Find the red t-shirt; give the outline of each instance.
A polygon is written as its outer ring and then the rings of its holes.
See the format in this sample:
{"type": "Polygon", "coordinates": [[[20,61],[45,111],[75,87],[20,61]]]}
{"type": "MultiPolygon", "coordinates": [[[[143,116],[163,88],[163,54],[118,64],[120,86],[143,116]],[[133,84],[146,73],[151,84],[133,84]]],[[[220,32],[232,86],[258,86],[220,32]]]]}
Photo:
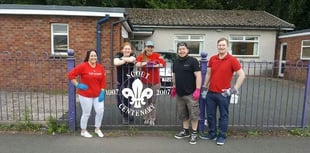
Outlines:
{"type": "Polygon", "coordinates": [[[79,76],[80,76],[80,83],[82,83],[88,86],[88,89],[86,90],[77,89],[78,94],[82,95],[83,96],[92,98],[97,97],[98,97],[101,91],[101,89],[105,89],[106,87],[106,80],[104,68],[103,66],[97,63],[94,69],[89,64],[88,62],[83,62],[85,63],[82,63],[77,66],[68,73],[68,77],[70,81],[71,80],[79,76]]]}
{"type": "MultiPolygon", "coordinates": [[[[141,79],[144,84],[156,84],[160,83],[159,70],[159,68],[158,67],[154,68],[147,68],[145,65],[143,68],[142,66],[142,71],[146,73],[148,75],[147,79],[143,77],[141,79]]],[[[148,56],[144,54],[143,53],[138,56],[136,60],[138,62],[146,62],[150,61],[162,64],[164,67],[166,64],[166,63],[164,59],[162,58],[160,54],[156,53],[153,52],[150,56],[148,56]]]]}
{"type": "Polygon", "coordinates": [[[208,63],[208,68],[211,68],[211,74],[209,82],[210,82],[209,89],[210,91],[218,93],[221,93],[223,89],[227,89],[231,87],[231,83],[232,77],[234,72],[240,70],[241,66],[239,61],[234,57],[229,54],[227,54],[223,59],[219,59],[218,55],[215,55],[211,57],[208,63]]]}

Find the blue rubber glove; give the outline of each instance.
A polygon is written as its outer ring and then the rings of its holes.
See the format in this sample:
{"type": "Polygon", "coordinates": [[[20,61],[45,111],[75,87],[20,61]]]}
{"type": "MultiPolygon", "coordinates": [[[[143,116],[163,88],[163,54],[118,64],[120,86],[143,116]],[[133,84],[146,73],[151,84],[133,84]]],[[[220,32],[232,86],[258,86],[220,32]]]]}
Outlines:
{"type": "Polygon", "coordinates": [[[80,83],[78,83],[76,87],[79,89],[83,90],[87,90],[88,88],[88,86],[84,84],[80,83]]]}
{"type": "Polygon", "coordinates": [[[103,102],[105,98],[105,91],[103,90],[101,90],[98,100],[99,102],[103,102]]]}

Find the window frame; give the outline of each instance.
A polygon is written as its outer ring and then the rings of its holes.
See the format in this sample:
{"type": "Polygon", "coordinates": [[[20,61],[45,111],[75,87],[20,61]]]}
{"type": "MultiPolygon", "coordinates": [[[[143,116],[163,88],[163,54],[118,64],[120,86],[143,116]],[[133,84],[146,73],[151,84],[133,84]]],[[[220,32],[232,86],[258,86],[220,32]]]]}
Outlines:
{"type": "Polygon", "coordinates": [[[229,40],[229,50],[231,54],[237,57],[259,57],[260,49],[260,36],[258,35],[230,35],[229,40]],[[234,42],[245,43],[254,43],[253,50],[253,55],[241,55],[233,54],[232,47],[234,42]],[[254,37],[258,39],[250,40],[248,40],[246,39],[251,37],[254,37]],[[242,36],[242,39],[236,40],[233,39],[233,37],[239,37],[241,38],[242,36]],[[257,44],[257,47],[255,47],[255,44],[257,44]],[[257,51],[255,51],[255,48],[257,48],[257,51]]]}
{"type": "Polygon", "coordinates": [[[304,42],[308,42],[310,44],[310,39],[305,39],[307,40],[302,40],[301,42],[301,46],[300,59],[303,60],[310,60],[310,57],[307,58],[303,57],[304,48],[309,48],[310,50],[310,45],[305,45],[304,46],[304,42]]]}
{"type": "MultiPolygon", "coordinates": [[[[178,34],[174,35],[174,48],[176,48],[176,53],[177,51],[177,46],[178,42],[199,42],[199,53],[197,54],[191,54],[190,50],[189,53],[189,55],[196,56],[200,56],[201,53],[205,51],[205,45],[206,41],[205,39],[205,35],[199,34],[178,34]],[[200,37],[199,39],[195,39],[192,37],[200,37]],[[184,38],[181,38],[182,37],[184,38]]],[[[188,43],[187,45],[189,45],[188,43]]]]}
{"type": "Polygon", "coordinates": [[[145,44],[144,40],[134,39],[136,40],[130,40],[130,42],[132,46],[133,47],[135,52],[138,53],[143,52],[145,46],[143,45],[145,44]]]}
{"type": "Polygon", "coordinates": [[[65,23],[52,23],[51,26],[51,54],[55,56],[67,56],[67,51],[65,52],[55,52],[54,43],[55,43],[54,40],[54,36],[66,36],[67,38],[67,48],[66,50],[70,49],[69,48],[69,25],[65,23]],[[65,33],[61,32],[54,32],[54,28],[56,27],[53,27],[59,25],[64,26],[66,26],[66,31],[65,33]]]}

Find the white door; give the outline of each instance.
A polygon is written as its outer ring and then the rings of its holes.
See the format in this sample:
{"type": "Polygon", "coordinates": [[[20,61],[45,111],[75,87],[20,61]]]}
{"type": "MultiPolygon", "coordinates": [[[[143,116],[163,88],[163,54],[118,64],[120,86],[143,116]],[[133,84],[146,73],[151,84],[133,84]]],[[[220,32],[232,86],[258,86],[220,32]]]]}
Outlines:
{"type": "Polygon", "coordinates": [[[285,68],[286,64],[286,57],[287,49],[287,45],[286,43],[282,43],[281,45],[280,52],[279,65],[279,69],[278,76],[280,77],[284,77],[285,68]]]}

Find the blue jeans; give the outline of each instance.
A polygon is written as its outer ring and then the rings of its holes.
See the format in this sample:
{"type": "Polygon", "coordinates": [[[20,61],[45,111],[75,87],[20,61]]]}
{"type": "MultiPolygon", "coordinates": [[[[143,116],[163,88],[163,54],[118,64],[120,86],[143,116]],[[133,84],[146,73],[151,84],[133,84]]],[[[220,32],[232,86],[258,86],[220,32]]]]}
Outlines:
{"type": "Polygon", "coordinates": [[[218,123],[219,121],[218,126],[219,132],[217,136],[220,137],[226,138],[227,131],[228,127],[228,123],[229,107],[230,96],[226,97],[222,96],[221,93],[216,93],[209,91],[207,94],[206,98],[207,118],[208,123],[209,131],[208,131],[210,135],[215,136],[217,133],[217,119],[216,115],[217,111],[217,108],[219,108],[220,117],[218,123]]]}

